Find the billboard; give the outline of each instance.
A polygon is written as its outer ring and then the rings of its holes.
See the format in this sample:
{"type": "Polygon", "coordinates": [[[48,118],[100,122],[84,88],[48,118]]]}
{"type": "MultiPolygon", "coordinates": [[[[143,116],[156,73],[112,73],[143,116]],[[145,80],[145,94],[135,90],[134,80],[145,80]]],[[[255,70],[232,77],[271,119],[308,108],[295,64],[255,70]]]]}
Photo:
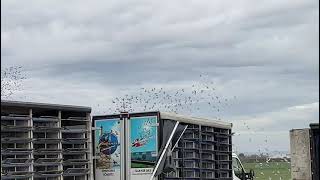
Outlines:
{"type": "Polygon", "coordinates": [[[131,154],[131,179],[133,180],[137,179],[141,180],[150,178],[157,158],[158,149],[157,138],[157,116],[149,116],[145,117],[132,117],[130,120],[130,132],[131,154]]]}
{"type": "Polygon", "coordinates": [[[101,179],[120,180],[120,161],[121,163],[120,154],[120,131],[121,133],[120,119],[104,119],[100,120],[95,120],[95,127],[100,129],[95,131],[95,154],[98,158],[96,161],[95,168],[96,178],[101,179]]]}

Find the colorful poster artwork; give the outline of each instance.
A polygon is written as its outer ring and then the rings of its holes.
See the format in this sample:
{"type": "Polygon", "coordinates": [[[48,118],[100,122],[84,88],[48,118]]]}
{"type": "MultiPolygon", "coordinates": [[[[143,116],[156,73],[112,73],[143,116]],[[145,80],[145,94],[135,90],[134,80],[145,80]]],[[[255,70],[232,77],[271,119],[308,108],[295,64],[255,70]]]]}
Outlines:
{"type": "Polygon", "coordinates": [[[120,130],[121,128],[119,119],[109,119],[105,120],[95,120],[95,127],[100,129],[95,131],[95,156],[98,157],[96,161],[96,171],[97,176],[119,176],[120,179],[120,130]]]}
{"type": "MultiPolygon", "coordinates": [[[[131,144],[131,168],[149,168],[153,168],[157,157],[157,117],[135,117],[130,119],[131,126],[130,130],[131,132],[131,136],[130,140],[131,144]]],[[[145,170],[141,171],[141,169],[139,171],[146,173],[147,172],[145,170]]]]}

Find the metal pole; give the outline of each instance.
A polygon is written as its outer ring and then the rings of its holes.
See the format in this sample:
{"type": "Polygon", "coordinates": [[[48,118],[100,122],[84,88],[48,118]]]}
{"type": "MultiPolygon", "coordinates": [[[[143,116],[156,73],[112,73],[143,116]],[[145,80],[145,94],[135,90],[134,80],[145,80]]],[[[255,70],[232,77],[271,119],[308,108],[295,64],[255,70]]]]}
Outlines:
{"type": "Polygon", "coordinates": [[[121,156],[121,164],[120,169],[121,167],[121,173],[120,171],[121,176],[120,180],[129,180],[130,178],[130,165],[129,161],[131,161],[128,156],[130,148],[129,150],[129,147],[131,146],[127,146],[127,143],[130,142],[128,136],[129,138],[129,117],[130,119],[128,112],[121,112],[120,116],[121,130],[121,152],[120,158],[121,156]]]}
{"type": "Polygon", "coordinates": [[[159,167],[160,163],[162,160],[166,151],[169,146],[170,143],[177,128],[179,124],[179,121],[177,121],[173,130],[169,138],[163,151],[156,165],[156,167],[155,167],[151,177],[150,180],[153,180],[154,177],[156,172],[159,167]]]}
{"type": "Polygon", "coordinates": [[[172,152],[177,145],[179,141],[183,135],[186,130],[188,126],[187,124],[185,128],[183,131],[175,144],[172,149],[172,152]]]}
{"type": "Polygon", "coordinates": [[[125,124],[124,120],[125,121],[123,117],[121,115],[120,120],[120,127],[121,125],[120,131],[121,129],[120,134],[120,158],[121,162],[120,167],[120,180],[125,180],[125,162],[126,164],[125,157],[126,157],[125,152],[125,124]]]}

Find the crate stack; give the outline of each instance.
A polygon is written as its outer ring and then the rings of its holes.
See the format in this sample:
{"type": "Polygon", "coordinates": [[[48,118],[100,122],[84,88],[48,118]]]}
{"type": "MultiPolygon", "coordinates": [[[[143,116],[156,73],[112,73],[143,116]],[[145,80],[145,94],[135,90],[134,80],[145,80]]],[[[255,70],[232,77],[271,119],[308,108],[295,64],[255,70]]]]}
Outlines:
{"type": "Polygon", "coordinates": [[[92,170],[91,153],[90,149],[91,141],[90,108],[58,105],[31,103],[8,101],[1,101],[1,179],[15,179],[38,180],[87,180],[92,179],[91,174],[92,170]]]}
{"type": "Polygon", "coordinates": [[[32,161],[33,163],[32,146],[32,133],[31,118],[28,113],[28,111],[25,111],[20,114],[11,114],[5,116],[1,115],[1,179],[19,178],[24,179],[29,179],[32,175],[33,168],[32,161]]]}
{"type": "Polygon", "coordinates": [[[181,179],[199,179],[216,180],[221,179],[228,180],[232,180],[232,161],[231,130],[199,125],[197,124],[188,124],[188,127],[182,137],[178,143],[178,146],[174,150],[172,155],[175,163],[176,171],[170,173],[164,174],[164,179],[172,180],[181,179]]]}

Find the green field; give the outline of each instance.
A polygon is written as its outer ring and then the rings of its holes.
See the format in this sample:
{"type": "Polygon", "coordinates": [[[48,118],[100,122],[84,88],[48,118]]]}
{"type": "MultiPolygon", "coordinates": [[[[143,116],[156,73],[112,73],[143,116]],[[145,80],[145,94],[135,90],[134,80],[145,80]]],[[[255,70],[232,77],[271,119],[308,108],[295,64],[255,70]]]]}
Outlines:
{"type": "Polygon", "coordinates": [[[268,163],[245,163],[243,164],[247,172],[248,171],[251,169],[253,169],[255,173],[255,179],[268,180],[290,180],[291,178],[290,163],[284,162],[270,162],[268,163]]]}

